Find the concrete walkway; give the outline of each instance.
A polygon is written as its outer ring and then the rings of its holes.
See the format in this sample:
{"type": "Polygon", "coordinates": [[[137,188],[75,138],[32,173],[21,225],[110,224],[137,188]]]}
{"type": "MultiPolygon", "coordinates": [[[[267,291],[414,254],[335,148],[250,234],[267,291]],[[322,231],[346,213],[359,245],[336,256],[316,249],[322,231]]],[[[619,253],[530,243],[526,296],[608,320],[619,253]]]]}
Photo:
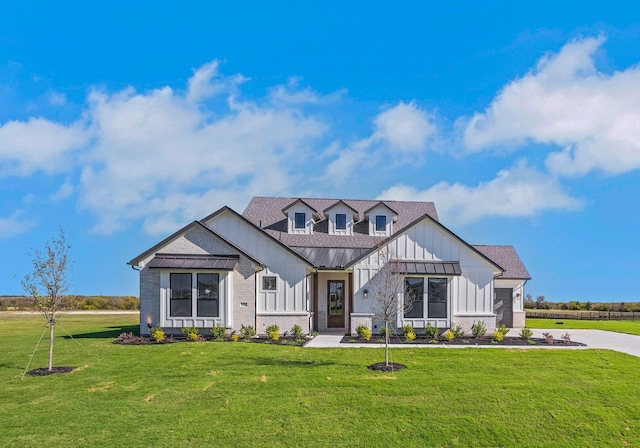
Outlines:
{"type": "MultiPolygon", "coordinates": [[[[409,344],[393,345],[393,348],[491,348],[546,349],[578,349],[593,348],[608,349],[640,357],[640,336],[597,330],[565,329],[561,331],[557,329],[550,330],[536,329],[533,337],[542,338],[544,332],[549,332],[557,339],[561,339],[561,335],[568,332],[573,341],[584,343],[588,347],[570,347],[558,345],[548,346],[533,345],[519,346],[510,346],[488,345],[483,346],[463,345],[448,346],[441,344],[423,344],[417,345],[409,344]]],[[[379,348],[385,346],[381,344],[339,343],[344,335],[325,334],[314,337],[305,347],[314,348],[379,348]]]]}

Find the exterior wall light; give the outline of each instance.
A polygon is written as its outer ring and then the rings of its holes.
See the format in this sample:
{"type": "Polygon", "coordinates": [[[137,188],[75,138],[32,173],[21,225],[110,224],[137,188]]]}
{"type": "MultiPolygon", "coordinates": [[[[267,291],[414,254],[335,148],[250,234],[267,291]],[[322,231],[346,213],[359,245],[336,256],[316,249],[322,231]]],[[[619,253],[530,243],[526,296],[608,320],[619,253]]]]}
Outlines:
{"type": "Polygon", "coordinates": [[[369,292],[368,289],[364,289],[363,292],[363,297],[364,299],[368,299],[369,292]]]}

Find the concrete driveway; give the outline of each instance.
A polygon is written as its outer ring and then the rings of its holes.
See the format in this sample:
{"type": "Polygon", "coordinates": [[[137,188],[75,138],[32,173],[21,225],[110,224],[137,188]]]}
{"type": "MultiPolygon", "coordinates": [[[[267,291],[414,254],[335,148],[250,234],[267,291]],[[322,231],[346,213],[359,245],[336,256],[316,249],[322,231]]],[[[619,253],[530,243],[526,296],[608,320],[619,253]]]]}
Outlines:
{"type": "MultiPolygon", "coordinates": [[[[563,333],[569,333],[571,340],[584,343],[588,347],[568,347],[560,345],[546,346],[537,345],[521,346],[516,348],[528,349],[580,349],[591,348],[608,349],[640,357],[640,336],[597,330],[565,329],[555,329],[533,329],[535,338],[544,338],[543,333],[548,332],[552,334],[554,338],[560,340],[563,333]]],[[[343,335],[327,334],[317,336],[304,346],[311,348],[376,348],[383,347],[383,344],[360,344],[356,343],[340,344],[343,335]]],[[[456,346],[432,345],[427,344],[421,345],[403,344],[392,346],[396,348],[463,348],[476,347],[472,345],[467,346],[463,345],[456,346]]],[[[475,348],[515,348],[514,346],[504,346],[488,345],[475,348]]],[[[519,330],[512,330],[512,334],[517,332],[519,330]]]]}

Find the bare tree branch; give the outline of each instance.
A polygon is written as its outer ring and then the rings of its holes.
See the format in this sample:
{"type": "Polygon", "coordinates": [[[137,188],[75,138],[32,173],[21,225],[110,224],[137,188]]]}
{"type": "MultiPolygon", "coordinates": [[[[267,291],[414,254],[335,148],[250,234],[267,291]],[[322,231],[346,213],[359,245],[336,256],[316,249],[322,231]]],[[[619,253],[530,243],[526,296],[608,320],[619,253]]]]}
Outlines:
{"type": "Polygon", "coordinates": [[[45,318],[50,328],[50,340],[48,368],[51,372],[53,365],[53,349],[54,331],[57,314],[62,304],[65,293],[70,289],[70,280],[71,262],[68,256],[68,250],[72,247],[66,243],[64,231],[60,228],[60,234],[45,245],[44,250],[32,249],[30,254],[32,259],[33,269],[32,273],[26,275],[21,282],[24,290],[33,297],[33,305],[45,318]]]}

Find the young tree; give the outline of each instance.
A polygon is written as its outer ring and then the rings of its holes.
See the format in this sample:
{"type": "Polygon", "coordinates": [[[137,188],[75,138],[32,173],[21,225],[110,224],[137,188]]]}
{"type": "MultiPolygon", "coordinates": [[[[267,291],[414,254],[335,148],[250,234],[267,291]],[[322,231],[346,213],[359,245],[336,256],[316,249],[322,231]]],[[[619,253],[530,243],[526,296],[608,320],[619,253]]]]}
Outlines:
{"type": "Polygon", "coordinates": [[[381,267],[374,277],[371,280],[371,290],[370,294],[373,300],[376,311],[376,317],[383,321],[385,332],[385,366],[389,368],[389,335],[390,323],[395,322],[399,316],[404,315],[404,312],[410,309],[414,298],[405,292],[404,280],[403,276],[399,273],[399,263],[391,257],[379,251],[379,260],[381,267]]]}
{"type": "Polygon", "coordinates": [[[33,297],[33,305],[44,317],[48,323],[50,336],[49,349],[48,370],[53,371],[53,355],[54,333],[57,315],[62,303],[65,294],[70,288],[70,272],[72,263],[68,257],[68,250],[71,246],[66,243],[64,231],[60,228],[60,234],[45,245],[44,250],[31,249],[31,255],[33,267],[32,273],[26,275],[22,281],[22,288],[33,297]]]}

